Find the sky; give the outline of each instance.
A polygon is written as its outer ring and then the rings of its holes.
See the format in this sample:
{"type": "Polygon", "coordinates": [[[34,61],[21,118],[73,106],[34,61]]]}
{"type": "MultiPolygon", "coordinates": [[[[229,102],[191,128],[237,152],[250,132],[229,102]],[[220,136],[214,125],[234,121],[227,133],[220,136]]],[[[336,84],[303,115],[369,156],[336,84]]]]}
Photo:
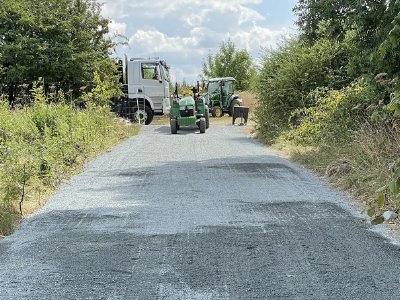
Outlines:
{"type": "Polygon", "coordinates": [[[136,57],[159,57],[167,61],[171,68],[171,76],[174,81],[193,83],[197,80],[202,68],[202,63],[209,54],[214,55],[218,52],[222,42],[230,39],[238,49],[246,49],[257,63],[262,56],[264,49],[274,48],[284,38],[296,34],[295,16],[292,11],[297,1],[292,0],[151,0],[98,0],[102,5],[102,15],[110,20],[110,35],[118,34],[125,36],[127,45],[117,47],[114,56],[122,58],[126,53],[129,58],[136,57]]]}

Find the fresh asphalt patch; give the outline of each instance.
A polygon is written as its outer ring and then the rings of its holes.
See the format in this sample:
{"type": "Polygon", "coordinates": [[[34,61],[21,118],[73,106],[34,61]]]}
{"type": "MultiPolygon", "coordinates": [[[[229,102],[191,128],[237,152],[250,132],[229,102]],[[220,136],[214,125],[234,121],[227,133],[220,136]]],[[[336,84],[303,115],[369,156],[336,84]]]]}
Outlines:
{"type": "Polygon", "coordinates": [[[355,299],[400,298],[400,248],[385,237],[372,230],[372,226],[362,221],[358,214],[339,193],[329,188],[309,171],[274,155],[257,142],[244,136],[237,126],[213,126],[203,135],[195,128],[171,136],[168,126],[144,126],[139,136],[130,139],[86,165],[84,172],[74,177],[60,189],[41,210],[23,222],[14,234],[0,241],[0,299],[308,299],[355,299]]]}

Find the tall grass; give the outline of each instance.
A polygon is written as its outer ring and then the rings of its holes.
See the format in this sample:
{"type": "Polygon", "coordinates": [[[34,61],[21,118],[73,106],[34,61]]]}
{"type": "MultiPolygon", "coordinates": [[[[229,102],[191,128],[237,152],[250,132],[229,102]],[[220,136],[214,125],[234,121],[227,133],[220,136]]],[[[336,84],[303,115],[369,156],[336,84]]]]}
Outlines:
{"type": "MultiPolygon", "coordinates": [[[[295,145],[291,142],[287,141],[277,143],[276,146],[281,148],[285,146],[290,148],[289,152],[292,159],[311,168],[327,178],[337,186],[354,194],[367,205],[376,201],[378,189],[389,182],[394,178],[394,167],[399,158],[400,148],[400,130],[396,126],[396,120],[392,122],[379,123],[371,122],[367,122],[360,126],[357,130],[352,132],[347,142],[324,144],[319,144],[318,146],[306,147],[295,145]]],[[[394,199],[393,194],[387,193],[385,196],[385,204],[382,210],[400,210],[400,203],[394,199]]]]}
{"type": "Polygon", "coordinates": [[[86,109],[78,109],[62,103],[54,104],[47,104],[40,96],[32,107],[10,110],[5,102],[0,102],[0,235],[6,235],[11,233],[16,223],[25,215],[44,203],[49,194],[64,180],[79,170],[84,162],[127,137],[137,133],[138,127],[119,122],[115,115],[111,114],[108,108],[91,105],[86,109]]]}

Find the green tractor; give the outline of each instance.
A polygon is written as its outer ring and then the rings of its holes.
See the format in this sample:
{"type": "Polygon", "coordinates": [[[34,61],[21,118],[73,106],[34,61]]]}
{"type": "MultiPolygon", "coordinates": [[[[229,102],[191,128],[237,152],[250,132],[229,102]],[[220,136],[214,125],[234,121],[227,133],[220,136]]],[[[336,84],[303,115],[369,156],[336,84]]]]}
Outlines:
{"type": "Polygon", "coordinates": [[[170,126],[172,135],[177,133],[181,126],[191,126],[196,125],[200,128],[200,133],[204,133],[209,127],[209,109],[205,102],[204,98],[199,96],[196,88],[192,89],[194,97],[190,96],[185,96],[181,98],[178,95],[177,84],[174,96],[170,114],[170,126]]]}
{"type": "Polygon", "coordinates": [[[233,115],[233,111],[235,106],[242,106],[243,104],[242,100],[234,93],[234,89],[235,79],[232,77],[225,77],[221,78],[213,78],[208,80],[207,87],[207,95],[208,101],[211,111],[213,117],[223,117],[224,113],[228,113],[230,117],[233,115]]]}

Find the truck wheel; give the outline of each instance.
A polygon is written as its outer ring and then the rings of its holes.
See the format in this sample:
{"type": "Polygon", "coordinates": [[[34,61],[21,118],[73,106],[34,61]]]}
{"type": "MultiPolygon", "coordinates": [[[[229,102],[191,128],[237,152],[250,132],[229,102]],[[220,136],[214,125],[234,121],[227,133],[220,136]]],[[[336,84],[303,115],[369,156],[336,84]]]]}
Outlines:
{"type": "Polygon", "coordinates": [[[206,120],[203,116],[201,119],[200,117],[200,121],[199,125],[200,123],[199,129],[200,127],[200,133],[202,133],[200,134],[205,133],[206,129],[206,120]]]}
{"type": "Polygon", "coordinates": [[[173,118],[170,119],[171,134],[177,134],[178,127],[177,120],[173,118]]]}
{"type": "Polygon", "coordinates": [[[212,110],[212,116],[214,117],[218,117],[218,118],[223,116],[224,114],[224,113],[221,107],[219,106],[214,106],[212,110]]]}
{"type": "Polygon", "coordinates": [[[209,109],[207,105],[205,107],[205,115],[206,125],[206,129],[210,128],[209,127],[209,109]]]}
{"type": "Polygon", "coordinates": [[[145,106],[144,109],[142,108],[135,107],[133,110],[133,118],[132,116],[133,122],[141,124],[149,125],[152,121],[154,116],[152,110],[147,106],[145,106]]]}
{"type": "Polygon", "coordinates": [[[229,112],[229,116],[232,117],[233,115],[233,113],[234,107],[241,106],[241,102],[236,99],[232,101],[230,107],[229,112]]]}

